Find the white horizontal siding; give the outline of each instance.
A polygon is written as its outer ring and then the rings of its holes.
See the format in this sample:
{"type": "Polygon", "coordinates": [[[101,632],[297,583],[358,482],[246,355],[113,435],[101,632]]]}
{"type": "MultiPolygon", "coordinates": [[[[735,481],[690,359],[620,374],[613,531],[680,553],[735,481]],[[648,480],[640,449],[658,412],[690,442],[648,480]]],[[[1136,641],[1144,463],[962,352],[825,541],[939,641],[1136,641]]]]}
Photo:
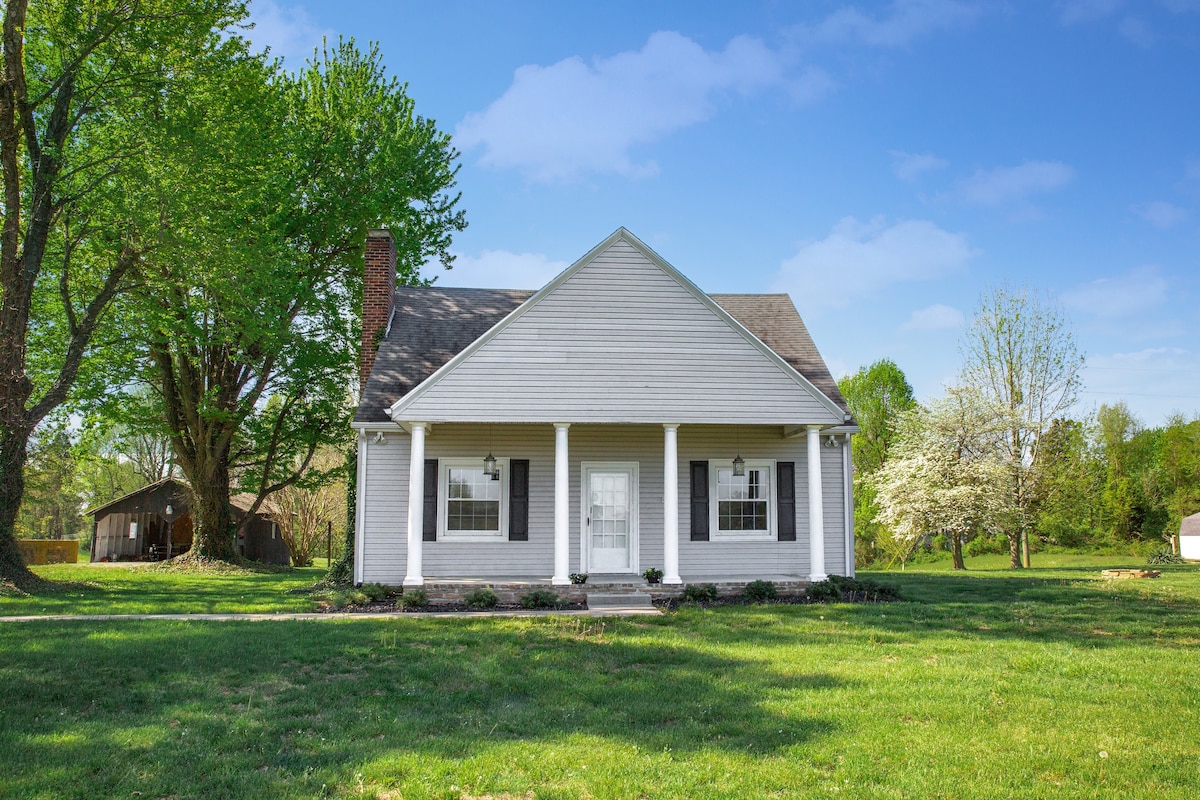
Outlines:
{"type": "Polygon", "coordinates": [[[455,577],[466,576],[495,577],[550,576],[553,572],[554,464],[554,431],[550,425],[434,425],[426,440],[426,459],[478,459],[480,467],[487,452],[501,458],[530,460],[529,541],[461,542],[445,541],[423,542],[423,567],[426,575],[455,577]]]}
{"type": "Polygon", "coordinates": [[[378,582],[391,585],[400,585],[404,580],[407,554],[406,525],[410,438],[398,431],[386,435],[386,443],[359,442],[360,457],[366,461],[363,477],[361,518],[363,527],[357,543],[361,549],[362,577],[363,582],[378,582]]]}
{"type": "Polygon", "coordinates": [[[844,465],[841,447],[829,448],[822,446],[821,452],[825,572],[830,575],[846,575],[846,528],[844,494],[844,465]]]}
{"type": "MultiPolygon", "coordinates": [[[[809,574],[806,438],[784,439],[781,426],[680,426],[678,438],[680,572],[685,581],[809,574]],[[796,462],[797,541],[793,542],[691,542],[690,537],[690,460],[731,459],[739,451],[744,458],[796,462]]],[[[553,572],[554,430],[551,424],[491,425],[454,423],[433,426],[426,440],[426,458],[482,458],[489,451],[499,458],[527,458],[530,462],[529,541],[423,542],[425,577],[549,577],[553,572]]],[[[661,425],[615,425],[573,424],[569,430],[570,498],[570,572],[579,571],[583,538],[582,465],[586,462],[636,462],[639,466],[639,569],[663,566],[663,430],[661,425]]],[[[405,574],[409,436],[399,431],[388,435],[386,444],[370,444],[367,453],[367,480],[364,495],[363,580],[400,584],[405,574]]],[[[844,574],[844,523],[841,450],[822,450],[827,573],[844,574]]]]}
{"type": "Polygon", "coordinates": [[[405,420],[445,421],[550,422],[568,419],[577,422],[643,422],[838,423],[842,420],[807,389],[685,287],[626,242],[616,242],[427,388],[398,415],[405,420]]]}

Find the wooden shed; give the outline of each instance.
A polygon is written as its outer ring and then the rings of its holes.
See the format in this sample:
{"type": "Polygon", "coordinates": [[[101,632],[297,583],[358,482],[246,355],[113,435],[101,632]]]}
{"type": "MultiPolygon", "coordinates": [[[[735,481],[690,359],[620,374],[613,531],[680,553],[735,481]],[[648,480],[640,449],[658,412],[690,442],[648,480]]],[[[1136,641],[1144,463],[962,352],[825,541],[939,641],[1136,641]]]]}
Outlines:
{"type": "MultiPolygon", "coordinates": [[[[165,478],[87,512],[95,517],[90,561],[117,561],[163,560],[187,551],[193,541],[193,522],[190,512],[190,488],[185,480],[165,478]]],[[[276,526],[262,507],[252,520],[243,527],[238,540],[239,551],[248,559],[268,563],[286,565],[290,563],[290,554],[276,526]]],[[[249,509],[254,497],[239,494],[230,503],[235,520],[242,521],[249,509]]]]}
{"type": "Polygon", "coordinates": [[[1184,518],[1181,523],[1179,538],[1180,555],[1185,559],[1200,561],[1200,512],[1184,518]]]}

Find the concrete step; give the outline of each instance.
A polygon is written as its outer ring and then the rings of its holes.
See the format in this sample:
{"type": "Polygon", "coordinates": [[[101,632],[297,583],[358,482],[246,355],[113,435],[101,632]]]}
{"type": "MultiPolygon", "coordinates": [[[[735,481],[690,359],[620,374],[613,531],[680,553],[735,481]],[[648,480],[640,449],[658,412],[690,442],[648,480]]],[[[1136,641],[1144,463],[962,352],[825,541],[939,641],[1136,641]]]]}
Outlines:
{"type": "Polygon", "coordinates": [[[589,614],[595,616],[615,616],[649,614],[656,614],[660,613],[653,605],[651,595],[643,592],[590,592],[586,595],[589,614]]]}

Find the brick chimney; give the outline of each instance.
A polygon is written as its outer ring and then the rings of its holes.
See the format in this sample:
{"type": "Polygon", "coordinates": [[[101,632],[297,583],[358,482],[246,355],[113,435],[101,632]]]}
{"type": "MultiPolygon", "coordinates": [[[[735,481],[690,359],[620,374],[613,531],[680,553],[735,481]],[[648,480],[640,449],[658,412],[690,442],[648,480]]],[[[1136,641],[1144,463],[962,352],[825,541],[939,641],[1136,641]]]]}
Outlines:
{"type": "Polygon", "coordinates": [[[364,389],[375,359],[379,342],[388,326],[392,312],[396,279],[397,257],[396,246],[389,229],[372,229],[368,231],[364,249],[364,274],[362,320],[362,335],[360,355],[360,394],[364,389]]]}

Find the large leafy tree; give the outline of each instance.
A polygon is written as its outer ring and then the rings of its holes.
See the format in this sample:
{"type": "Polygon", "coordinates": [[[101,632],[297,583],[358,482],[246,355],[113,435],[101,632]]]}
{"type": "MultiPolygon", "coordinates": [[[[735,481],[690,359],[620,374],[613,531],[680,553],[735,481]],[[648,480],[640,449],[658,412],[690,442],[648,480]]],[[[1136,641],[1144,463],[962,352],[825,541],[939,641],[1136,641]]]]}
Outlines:
{"type": "Polygon", "coordinates": [[[248,55],[189,76],[190,91],[173,96],[165,106],[160,138],[152,144],[158,158],[145,177],[156,193],[158,250],[144,258],[146,279],[139,292],[146,351],[146,381],[157,392],[179,467],[192,485],[196,528],[191,557],[237,560],[236,539],[228,501],[232,486],[254,493],[255,505],[299,479],[321,446],[345,445],[359,338],[363,245],[368,227],[389,227],[397,243],[400,283],[418,280],[420,265],[437,258],[448,264],[450,236],[466,224],[454,193],[457,154],[433,122],[418,117],[403,85],[385,75],[378,52],[344,42],[320,55],[296,75],[248,55]]]}
{"type": "Polygon", "coordinates": [[[985,293],[960,345],[963,358],[962,382],[978,391],[1004,421],[1003,445],[1009,476],[1006,494],[1012,521],[1007,530],[1012,568],[1029,567],[1029,533],[1036,523],[1040,487],[1039,478],[1043,466],[1042,443],[1054,420],[1063,417],[1076,401],[1081,382],[1080,373],[1083,361],[1066,318],[1054,302],[1021,288],[999,287],[985,293]]]}
{"type": "Polygon", "coordinates": [[[886,463],[890,447],[898,435],[900,421],[904,414],[916,405],[912,387],[900,367],[891,359],[882,359],[858,370],[854,375],[842,378],[838,384],[860,429],[860,433],[851,438],[855,488],[856,554],[861,563],[870,563],[878,546],[886,544],[880,537],[886,537],[886,532],[877,520],[878,508],[875,497],[875,485],[869,478],[886,463]]]}
{"type": "Polygon", "coordinates": [[[140,218],[148,209],[137,174],[145,164],[147,132],[154,127],[160,102],[175,91],[175,80],[201,54],[222,47],[222,30],[245,16],[244,4],[222,0],[195,0],[186,4],[164,0],[111,1],[47,0],[29,8],[28,0],[4,2],[0,62],[0,178],[3,184],[0,230],[0,578],[24,587],[37,585],[15,546],[14,526],[24,490],[23,472],[30,437],[41,421],[73,395],[96,392],[109,376],[107,366],[120,360],[88,358],[101,345],[110,343],[105,331],[115,299],[127,286],[152,243],[141,237],[140,218]]]}

